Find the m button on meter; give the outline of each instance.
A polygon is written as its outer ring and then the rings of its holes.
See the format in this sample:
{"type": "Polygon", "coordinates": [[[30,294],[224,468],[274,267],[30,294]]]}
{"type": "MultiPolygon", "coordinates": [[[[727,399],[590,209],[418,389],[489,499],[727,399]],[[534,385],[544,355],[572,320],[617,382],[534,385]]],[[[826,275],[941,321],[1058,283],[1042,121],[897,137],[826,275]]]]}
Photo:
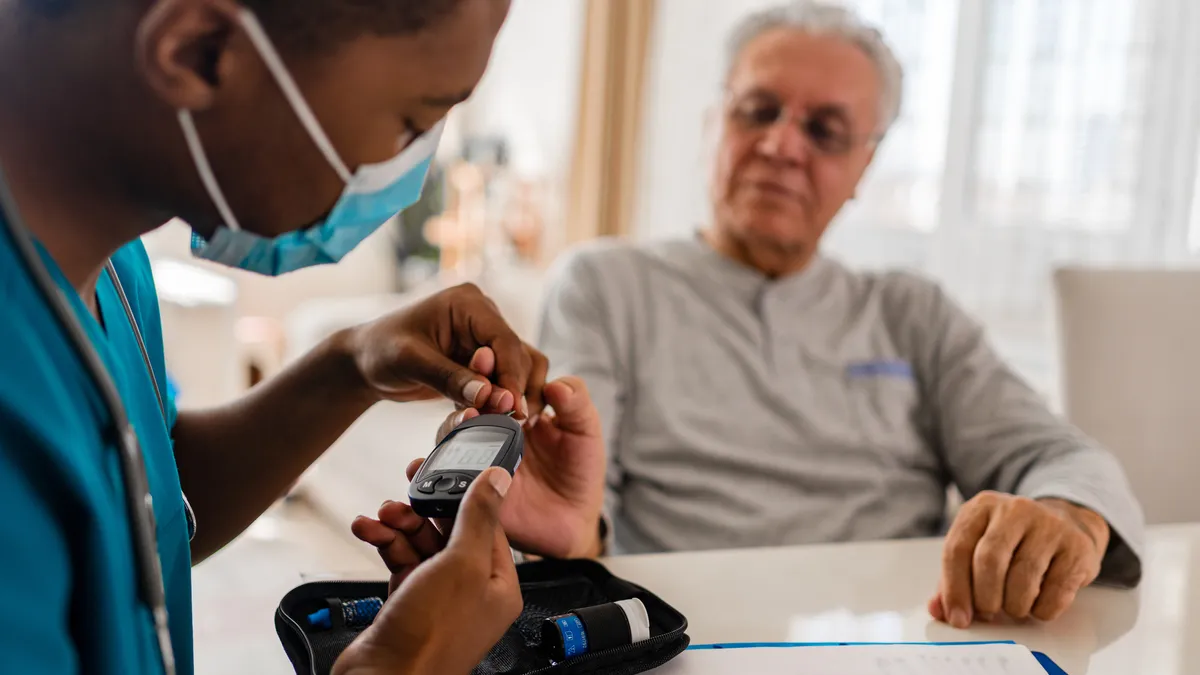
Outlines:
{"type": "Polygon", "coordinates": [[[435,486],[439,479],[435,478],[430,478],[420,481],[420,482],[417,488],[419,492],[427,494],[433,494],[435,491],[435,486]]]}

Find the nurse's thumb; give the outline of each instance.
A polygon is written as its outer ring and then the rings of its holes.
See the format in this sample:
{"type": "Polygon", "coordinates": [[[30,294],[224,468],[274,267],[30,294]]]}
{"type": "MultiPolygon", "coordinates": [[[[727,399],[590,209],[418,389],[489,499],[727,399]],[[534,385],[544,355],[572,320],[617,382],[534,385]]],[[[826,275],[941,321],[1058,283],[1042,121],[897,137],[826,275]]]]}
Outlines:
{"type": "Polygon", "coordinates": [[[447,547],[447,551],[457,551],[479,560],[480,565],[491,565],[491,551],[500,527],[500,513],[504,498],[512,482],[512,476],[503,468],[493,467],[480,474],[468,490],[460,506],[447,547]]]}

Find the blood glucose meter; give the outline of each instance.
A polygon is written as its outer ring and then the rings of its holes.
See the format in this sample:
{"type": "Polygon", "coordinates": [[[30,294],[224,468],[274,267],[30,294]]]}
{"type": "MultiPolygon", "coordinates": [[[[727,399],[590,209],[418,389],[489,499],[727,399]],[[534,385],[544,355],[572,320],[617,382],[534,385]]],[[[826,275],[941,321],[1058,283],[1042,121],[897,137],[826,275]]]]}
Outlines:
{"type": "Polygon", "coordinates": [[[460,501],[471,484],[484,470],[494,466],[502,467],[513,475],[522,458],[524,443],[521,425],[509,416],[492,414],[480,416],[462,423],[436,447],[423,464],[409,485],[409,499],[414,512],[426,518],[447,518],[456,516],[460,501]]]}

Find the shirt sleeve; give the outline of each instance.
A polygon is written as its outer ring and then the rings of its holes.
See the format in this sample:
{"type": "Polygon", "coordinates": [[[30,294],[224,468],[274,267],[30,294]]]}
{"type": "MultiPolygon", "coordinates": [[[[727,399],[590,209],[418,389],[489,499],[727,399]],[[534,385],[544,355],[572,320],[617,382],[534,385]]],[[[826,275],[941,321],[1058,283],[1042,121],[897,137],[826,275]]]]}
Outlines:
{"type": "Polygon", "coordinates": [[[1004,363],[987,341],[983,328],[934,285],[930,305],[932,320],[924,324],[936,331],[927,342],[933,347],[923,370],[929,376],[923,384],[933,404],[935,444],[940,447],[952,478],[967,500],[985,489],[1038,499],[1057,498],[1088,508],[1104,517],[1112,530],[1111,542],[1102,565],[1100,581],[1123,586],[1135,586],[1140,580],[1145,531],[1144,516],[1117,458],[1049,410],[1042,398],[1004,363]]]}
{"type": "Polygon", "coordinates": [[[551,378],[572,375],[584,380],[602,421],[607,457],[604,516],[608,524],[606,550],[612,551],[613,514],[619,509],[623,473],[621,469],[618,440],[625,392],[621,351],[614,328],[618,325],[602,292],[600,278],[586,255],[576,253],[564,257],[550,277],[542,310],[539,347],[551,364],[551,378]]]}
{"type": "Polygon", "coordinates": [[[63,486],[55,484],[52,472],[40,457],[38,441],[16,420],[0,406],[0,490],[5,508],[4,518],[0,518],[0,541],[6,542],[0,560],[0,597],[4,598],[4,610],[0,612],[0,652],[5,672],[65,675],[79,672],[78,654],[70,634],[71,572],[67,532],[63,530],[57,509],[63,508],[63,486]]]}

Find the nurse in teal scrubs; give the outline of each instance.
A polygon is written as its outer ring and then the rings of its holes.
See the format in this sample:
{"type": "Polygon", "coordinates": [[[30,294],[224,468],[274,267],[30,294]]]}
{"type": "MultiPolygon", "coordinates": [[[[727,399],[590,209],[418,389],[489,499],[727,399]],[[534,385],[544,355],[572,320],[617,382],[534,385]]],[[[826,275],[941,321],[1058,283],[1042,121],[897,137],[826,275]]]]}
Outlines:
{"type": "MultiPolygon", "coordinates": [[[[526,420],[568,395],[560,385],[545,383],[546,359],[522,343],[476,288],[454,288],[369,325],[339,332],[277,377],[227,406],[203,411],[177,410],[168,392],[155,286],[139,236],[178,216],[193,226],[196,256],[269,276],[336,261],[419,196],[447,111],[467,97],[482,75],[509,6],[503,0],[0,0],[0,308],[0,672],[48,675],[192,672],[190,566],[223,547],[259,516],[354,420],[375,403],[447,396],[465,409],[513,413],[526,420]],[[153,527],[137,528],[149,513],[124,453],[135,440],[152,500],[153,527]],[[161,602],[145,589],[146,550],[161,564],[161,602]]],[[[394,547],[426,542],[411,569],[394,570],[399,583],[377,621],[342,657],[339,673],[467,673],[521,610],[507,536],[541,555],[570,556],[597,552],[604,459],[585,454],[540,459],[535,443],[527,460],[562,470],[487,474],[473,485],[448,541],[418,518],[394,547]]]]}

